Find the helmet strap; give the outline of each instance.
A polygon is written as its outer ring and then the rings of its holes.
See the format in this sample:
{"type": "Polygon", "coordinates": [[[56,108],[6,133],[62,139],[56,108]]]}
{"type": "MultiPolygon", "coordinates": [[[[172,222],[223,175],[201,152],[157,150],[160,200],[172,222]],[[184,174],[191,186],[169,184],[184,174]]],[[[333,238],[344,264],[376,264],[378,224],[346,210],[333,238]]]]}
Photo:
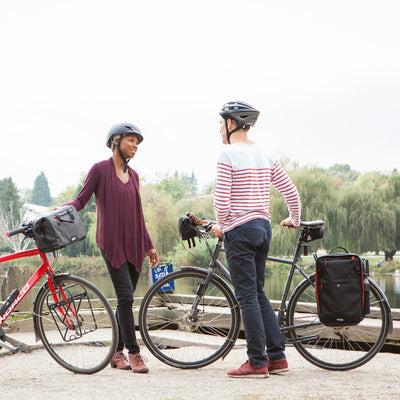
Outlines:
{"type": "Polygon", "coordinates": [[[127,169],[127,165],[130,160],[131,159],[125,159],[120,148],[120,144],[122,139],[122,135],[121,135],[118,142],[117,147],[118,152],[123,161],[123,173],[125,173],[127,169]]]}
{"type": "Polygon", "coordinates": [[[230,138],[231,134],[237,131],[243,127],[239,126],[235,126],[237,127],[235,128],[231,131],[229,131],[228,126],[227,119],[225,119],[225,124],[227,136],[227,140],[229,144],[231,144],[230,142],[230,138]]]}

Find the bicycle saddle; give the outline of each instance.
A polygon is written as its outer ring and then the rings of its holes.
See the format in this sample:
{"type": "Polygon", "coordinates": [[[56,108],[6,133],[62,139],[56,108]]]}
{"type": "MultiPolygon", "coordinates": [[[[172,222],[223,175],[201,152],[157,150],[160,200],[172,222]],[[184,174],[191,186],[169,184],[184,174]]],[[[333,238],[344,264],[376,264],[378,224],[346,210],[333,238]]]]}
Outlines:
{"type": "Polygon", "coordinates": [[[301,221],[300,223],[300,227],[308,227],[312,228],[317,227],[324,225],[325,222],[321,220],[317,220],[313,221],[301,221]]]}

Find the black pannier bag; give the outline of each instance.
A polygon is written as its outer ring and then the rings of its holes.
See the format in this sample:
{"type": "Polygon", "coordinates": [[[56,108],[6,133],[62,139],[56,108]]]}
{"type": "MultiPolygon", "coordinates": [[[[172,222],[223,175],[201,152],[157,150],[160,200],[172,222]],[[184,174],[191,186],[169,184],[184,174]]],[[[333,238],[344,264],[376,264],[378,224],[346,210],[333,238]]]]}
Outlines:
{"type": "Polygon", "coordinates": [[[87,233],[77,212],[74,206],[68,205],[41,217],[33,222],[33,230],[36,242],[40,252],[53,252],[63,248],[68,245],[84,239],[87,233]]]}
{"type": "Polygon", "coordinates": [[[315,282],[317,303],[319,319],[324,325],[331,326],[339,326],[356,325],[362,321],[365,316],[370,312],[369,297],[368,266],[368,260],[362,259],[359,255],[350,253],[337,253],[316,257],[316,278],[315,282]]]}

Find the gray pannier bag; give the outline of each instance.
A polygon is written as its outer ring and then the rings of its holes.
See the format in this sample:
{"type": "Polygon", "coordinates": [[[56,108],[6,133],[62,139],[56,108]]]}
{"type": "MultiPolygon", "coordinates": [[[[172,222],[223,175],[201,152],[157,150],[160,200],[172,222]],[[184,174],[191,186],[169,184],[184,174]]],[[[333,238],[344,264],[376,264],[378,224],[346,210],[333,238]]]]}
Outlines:
{"type": "Polygon", "coordinates": [[[77,211],[74,206],[68,205],[41,217],[34,221],[32,226],[35,238],[35,240],[40,252],[53,252],[85,238],[87,233],[77,211]]]}

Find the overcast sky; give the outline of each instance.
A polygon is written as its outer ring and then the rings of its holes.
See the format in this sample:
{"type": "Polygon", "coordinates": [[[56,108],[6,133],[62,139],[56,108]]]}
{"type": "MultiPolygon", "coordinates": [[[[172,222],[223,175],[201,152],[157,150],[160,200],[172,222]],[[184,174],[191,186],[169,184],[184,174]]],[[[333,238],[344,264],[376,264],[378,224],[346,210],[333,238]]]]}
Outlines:
{"type": "Polygon", "coordinates": [[[262,110],[257,124],[251,131],[251,138],[270,147],[273,152],[304,165],[327,167],[336,163],[344,163],[361,172],[376,170],[387,172],[400,167],[400,1],[299,1],[237,0],[169,1],[20,0],[12,2],[3,1],[0,14],[1,71],[0,98],[0,128],[2,143],[0,150],[0,179],[11,177],[19,188],[33,187],[34,179],[43,171],[47,177],[53,198],[69,185],[76,185],[92,164],[111,156],[104,139],[112,124],[128,121],[140,126],[145,139],[131,164],[144,179],[151,180],[161,171],[195,172],[201,185],[213,181],[216,169],[216,160],[221,147],[218,110],[225,101],[240,99],[262,110]]]}

